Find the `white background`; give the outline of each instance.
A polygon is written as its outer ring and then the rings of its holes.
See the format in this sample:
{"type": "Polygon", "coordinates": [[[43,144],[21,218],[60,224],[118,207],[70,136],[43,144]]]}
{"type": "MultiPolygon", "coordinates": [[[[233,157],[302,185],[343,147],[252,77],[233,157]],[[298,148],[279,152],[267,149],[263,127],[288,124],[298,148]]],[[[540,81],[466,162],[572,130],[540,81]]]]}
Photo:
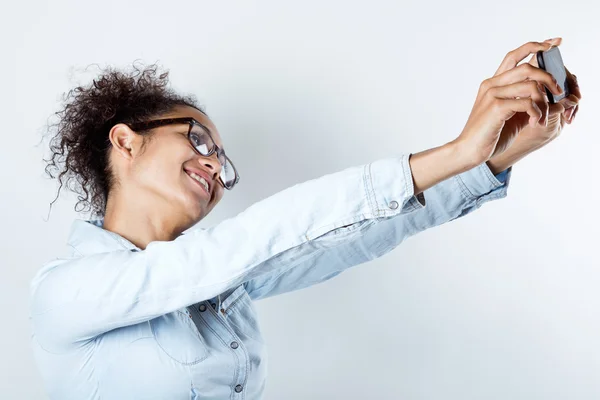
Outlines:
{"type": "Polygon", "coordinates": [[[39,144],[47,118],[59,109],[60,96],[78,83],[87,84],[97,71],[92,63],[125,67],[137,59],[170,69],[172,86],[182,93],[195,94],[215,123],[243,178],[240,183],[201,224],[207,227],[241,211],[254,202],[301,181],[396,154],[420,151],[453,140],[463,129],[481,81],[493,74],[507,52],[528,41],[563,36],[562,55],[567,67],[578,76],[584,97],[577,118],[556,141],[515,166],[508,198],[488,204],[474,214],[418,235],[381,259],[357,267],[322,285],[256,303],[270,354],[266,399],[600,399],[600,263],[598,254],[600,190],[598,186],[598,63],[600,6],[594,1],[431,1],[409,2],[385,1],[186,1],[139,1],[40,1],[3,3],[2,44],[2,139],[0,149],[1,206],[0,349],[0,392],[3,399],[38,399],[46,396],[29,348],[28,284],[38,268],[61,253],[73,218],[87,218],[74,212],[75,195],[62,195],[46,222],[48,206],[56,194],[56,183],[44,177],[42,160],[48,143],[39,144]]]}

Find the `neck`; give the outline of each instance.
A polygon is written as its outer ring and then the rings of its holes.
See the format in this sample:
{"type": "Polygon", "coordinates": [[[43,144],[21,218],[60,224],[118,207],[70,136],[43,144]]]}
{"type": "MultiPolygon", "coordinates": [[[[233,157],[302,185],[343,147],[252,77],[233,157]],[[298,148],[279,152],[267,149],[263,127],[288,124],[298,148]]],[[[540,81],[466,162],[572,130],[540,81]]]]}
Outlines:
{"type": "Polygon", "coordinates": [[[189,226],[181,221],[181,215],[171,215],[173,209],[165,201],[151,202],[142,200],[133,202],[126,199],[143,199],[148,197],[138,196],[132,193],[128,194],[121,192],[108,197],[105,214],[103,228],[107,230],[118,234],[141,249],[145,249],[150,242],[157,241],[171,241],[178,237],[189,226]]]}

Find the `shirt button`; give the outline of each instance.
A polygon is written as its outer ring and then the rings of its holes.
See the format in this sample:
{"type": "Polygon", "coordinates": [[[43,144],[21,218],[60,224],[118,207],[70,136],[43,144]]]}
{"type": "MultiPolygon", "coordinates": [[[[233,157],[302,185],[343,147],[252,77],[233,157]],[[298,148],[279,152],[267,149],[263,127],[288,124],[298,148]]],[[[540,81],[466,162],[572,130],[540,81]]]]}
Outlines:
{"type": "Polygon", "coordinates": [[[236,341],[234,341],[230,344],[231,348],[236,349],[240,346],[239,345],[236,341]]]}
{"type": "Polygon", "coordinates": [[[237,386],[236,384],[235,391],[235,392],[239,393],[243,390],[243,386],[239,384],[237,386]]]}
{"type": "Polygon", "coordinates": [[[199,307],[199,311],[203,312],[206,311],[206,307],[207,308],[205,304],[201,304],[199,307]]]}
{"type": "Polygon", "coordinates": [[[215,309],[216,309],[216,303],[211,303],[212,308],[215,309]]]}
{"type": "Polygon", "coordinates": [[[392,209],[397,209],[399,205],[397,201],[391,201],[389,204],[389,208],[392,209]]]}

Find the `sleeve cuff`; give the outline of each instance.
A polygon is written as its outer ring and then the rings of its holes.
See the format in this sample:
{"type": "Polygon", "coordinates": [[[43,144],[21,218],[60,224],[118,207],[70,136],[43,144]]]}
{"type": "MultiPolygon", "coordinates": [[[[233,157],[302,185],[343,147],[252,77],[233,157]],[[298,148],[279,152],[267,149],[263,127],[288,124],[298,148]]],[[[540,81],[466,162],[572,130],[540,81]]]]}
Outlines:
{"type": "Polygon", "coordinates": [[[370,206],[374,216],[379,217],[386,217],[398,214],[408,213],[425,206],[425,200],[423,194],[414,195],[414,186],[411,169],[409,162],[410,154],[403,154],[398,157],[375,161],[367,165],[365,171],[365,187],[370,206]]]}
{"type": "Polygon", "coordinates": [[[473,199],[488,195],[492,197],[505,197],[507,187],[509,183],[512,171],[512,166],[494,177],[486,162],[482,164],[466,172],[456,176],[465,197],[473,199]]]}
{"type": "Polygon", "coordinates": [[[505,183],[507,179],[509,173],[509,169],[508,169],[506,170],[505,170],[495,176],[498,181],[502,183],[505,183]]]}

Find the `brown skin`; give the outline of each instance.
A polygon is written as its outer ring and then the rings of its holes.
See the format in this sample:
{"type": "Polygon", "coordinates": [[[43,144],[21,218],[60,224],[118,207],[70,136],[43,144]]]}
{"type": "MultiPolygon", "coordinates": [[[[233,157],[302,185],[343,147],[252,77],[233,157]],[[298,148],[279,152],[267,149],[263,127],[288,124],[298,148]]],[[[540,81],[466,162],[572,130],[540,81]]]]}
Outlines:
{"type": "Polygon", "coordinates": [[[486,79],[481,85],[473,109],[464,129],[456,139],[442,146],[411,155],[410,162],[416,194],[420,193],[442,181],[486,162],[494,174],[504,171],[529,154],[543,147],[560,135],[565,123],[571,124],[579,108],[581,93],[575,77],[567,69],[568,83],[573,93],[568,98],[561,100],[559,104],[550,106],[541,85],[548,87],[555,95],[559,93],[551,75],[536,67],[535,56],[536,51],[547,51],[551,46],[559,46],[562,41],[561,37],[540,42],[529,42],[508,53],[493,77],[486,79]],[[517,66],[522,61],[533,53],[529,63],[517,66]]]}
{"type": "MultiPolygon", "coordinates": [[[[168,241],[173,240],[207,215],[221,199],[224,193],[224,188],[218,178],[221,167],[214,152],[210,157],[203,157],[195,151],[187,138],[188,124],[173,124],[154,129],[150,141],[146,136],[146,143],[142,149],[143,136],[131,130],[126,124],[116,124],[109,133],[111,143],[110,164],[117,182],[109,192],[104,220],[104,229],[117,233],[143,250],[151,241],[168,241]],[[210,177],[211,192],[210,197],[183,169],[192,168],[206,172],[210,177]]],[[[194,108],[186,106],[179,106],[171,112],[156,118],[192,117],[210,129],[213,139],[219,147],[224,148],[220,135],[216,127],[205,114],[194,108]]]]}
{"type": "MultiPolygon", "coordinates": [[[[494,157],[487,162],[493,173],[497,174],[511,166],[529,154],[538,149],[543,147],[557,138],[561,133],[564,128],[565,124],[571,124],[577,114],[582,96],[576,77],[566,68],[568,84],[572,94],[555,104],[548,104],[548,108],[547,125],[527,126],[521,131],[515,141],[508,150],[494,157]]],[[[547,42],[559,47],[562,42],[562,38],[547,40],[547,42]]],[[[532,55],[528,63],[538,68],[536,55],[532,55]]],[[[544,92],[541,86],[540,91],[544,92]]]]}
{"type": "MultiPolygon", "coordinates": [[[[540,69],[530,60],[530,65],[516,66],[520,61],[540,50],[548,50],[550,45],[559,46],[561,38],[552,41],[527,43],[508,53],[494,76],[483,81],[471,113],[464,129],[456,139],[442,146],[414,154],[409,158],[416,195],[442,181],[486,162],[495,174],[506,169],[525,156],[547,144],[558,136],[566,122],[571,123],[581,95],[573,75],[568,74],[573,94],[558,105],[549,106],[541,85],[548,87],[553,93],[560,94],[551,75],[540,69]]],[[[197,154],[187,139],[187,124],[169,125],[155,129],[154,136],[142,148],[142,137],[123,124],[117,124],[111,130],[109,136],[111,142],[110,165],[118,181],[108,195],[104,224],[104,228],[117,233],[143,249],[152,241],[171,241],[205,217],[222,198],[224,189],[218,178],[221,167],[215,155],[204,157],[197,154]],[[183,169],[192,168],[208,173],[212,190],[210,197],[183,169]]],[[[217,128],[203,113],[191,107],[182,106],[159,118],[192,117],[209,128],[217,145],[224,148],[217,128]]]]}

